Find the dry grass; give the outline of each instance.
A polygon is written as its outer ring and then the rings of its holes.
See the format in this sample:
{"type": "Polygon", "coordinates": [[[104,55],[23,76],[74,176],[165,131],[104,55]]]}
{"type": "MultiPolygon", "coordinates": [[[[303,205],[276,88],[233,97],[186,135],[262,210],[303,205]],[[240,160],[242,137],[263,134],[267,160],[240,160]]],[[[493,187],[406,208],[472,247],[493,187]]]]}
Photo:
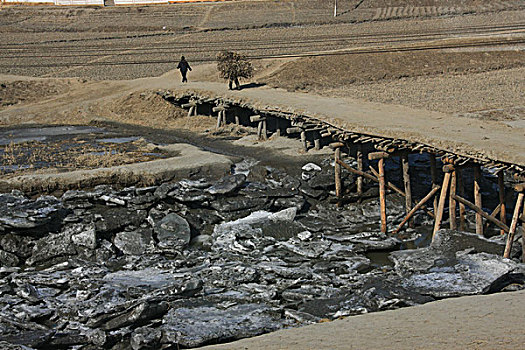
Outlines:
{"type": "Polygon", "coordinates": [[[41,173],[51,171],[68,171],[80,169],[93,169],[103,167],[109,167],[153,160],[164,157],[161,151],[153,147],[143,139],[128,143],[120,144],[109,144],[99,145],[93,142],[77,139],[45,143],[41,142],[11,143],[3,148],[0,159],[1,165],[6,166],[0,173],[12,175],[20,175],[26,173],[41,173]],[[10,168],[15,165],[18,168],[10,168]]]}
{"type": "Polygon", "coordinates": [[[0,107],[4,107],[20,103],[34,102],[45,98],[63,93],[67,91],[68,85],[66,81],[55,81],[51,82],[45,81],[14,81],[12,82],[4,82],[0,83],[0,107]]]}
{"type": "Polygon", "coordinates": [[[525,55],[518,51],[495,51],[491,52],[409,52],[370,54],[362,54],[306,58],[291,62],[284,65],[276,72],[261,80],[274,87],[284,88],[290,91],[302,90],[307,91],[312,91],[337,88],[342,86],[355,85],[385,81],[391,81],[406,78],[423,76],[428,77],[437,76],[470,74],[525,66],[525,55]]]}
{"type": "Polygon", "coordinates": [[[214,118],[203,116],[197,116],[187,117],[187,111],[177,107],[164,99],[153,91],[140,92],[133,93],[125,97],[111,101],[101,106],[93,106],[93,113],[110,120],[127,124],[131,124],[161,129],[181,129],[200,132],[213,128],[216,122],[214,118]]]}

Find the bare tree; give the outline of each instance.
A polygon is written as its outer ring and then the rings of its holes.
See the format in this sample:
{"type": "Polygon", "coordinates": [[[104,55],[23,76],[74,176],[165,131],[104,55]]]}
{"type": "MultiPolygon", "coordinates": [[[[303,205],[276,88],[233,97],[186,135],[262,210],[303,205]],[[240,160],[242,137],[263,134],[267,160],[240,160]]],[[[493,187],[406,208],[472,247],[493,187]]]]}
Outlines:
{"type": "Polygon", "coordinates": [[[253,77],[253,67],[251,63],[245,56],[229,51],[221,51],[217,56],[217,68],[219,72],[220,77],[229,81],[229,87],[231,90],[234,81],[237,89],[240,89],[239,78],[244,78],[248,79],[253,77]]]}

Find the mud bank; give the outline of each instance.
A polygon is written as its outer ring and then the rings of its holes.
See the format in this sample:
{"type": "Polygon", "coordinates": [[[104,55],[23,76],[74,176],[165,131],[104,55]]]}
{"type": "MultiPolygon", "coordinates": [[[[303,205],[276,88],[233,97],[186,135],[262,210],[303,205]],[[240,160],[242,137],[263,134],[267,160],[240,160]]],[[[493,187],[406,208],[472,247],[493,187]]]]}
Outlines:
{"type": "Polygon", "coordinates": [[[73,171],[62,173],[26,175],[0,180],[0,191],[5,192],[14,189],[20,190],[27,193],[62,191],[75,188],[92,188],[101,184],[117,184],[121,186],[157,184],[175,179],[181,179],[196,174],[206,175],[213,174],[220,174],[228,172],[232,164],[231,160],[225,156],[204,151],[194,146],[186,144],[173,144],[165,146],[157,146],[160,150],[177,155],[164,159],[99,169],[73,171]]]}
{"type": "Polygon", "coordinates": [[[227,344],[206,347],[202,349],[226,349],[230,350],[267,349],[285,349],[294,350],[327,348],[337,350],[360,349],[452,349],[456,350],[471,349],[519,349],[525,341],[525,337],[520,327],[525,309],[522,301],[525,296],[525,291],[481,296],[464,297],[442,300],[420,306],[351,317],[329,323],[318,324],[300,328],[280,331],[265,335],[227,344]]]}

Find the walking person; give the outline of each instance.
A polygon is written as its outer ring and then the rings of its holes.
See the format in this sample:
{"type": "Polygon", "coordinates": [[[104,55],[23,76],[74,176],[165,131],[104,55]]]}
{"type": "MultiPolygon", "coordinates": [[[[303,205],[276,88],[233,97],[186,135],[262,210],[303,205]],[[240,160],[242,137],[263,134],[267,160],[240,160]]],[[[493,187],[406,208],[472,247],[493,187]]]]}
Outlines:
{"type": "Polygon", "coordinates": [[[186,76],[187,74],[187,70],[192,71],[192,69],[189,64],[186,60],[184,56],[181,56],[181,58],[178,64],[177,69],[179,69],[182,76],[182,83],[184,83],[188,81],[186,76]]]}
{"type": "Polygon", "coordinates": [[[233,84],[235,81],[236,89],[239,90],[240,90],[240,84],[238,79],[237,76],[230,76],[229,79],[229,90],[232,90],[233,88],[233,84]]]}

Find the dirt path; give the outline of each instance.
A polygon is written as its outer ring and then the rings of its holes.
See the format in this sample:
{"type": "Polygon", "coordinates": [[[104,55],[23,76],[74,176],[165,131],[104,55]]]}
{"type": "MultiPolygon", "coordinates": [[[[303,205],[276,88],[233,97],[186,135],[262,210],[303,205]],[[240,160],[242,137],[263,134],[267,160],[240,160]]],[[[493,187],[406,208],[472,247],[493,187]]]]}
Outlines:
{"type": "Polygon", "coordinates": [[[448,299],[409,308],[355,316],[329,323],[322,323],[299,328],[280,331],[227,344],[206,347],[202,349],[226,349],[230,350],[265,349],[302,349],[331,349],[335,350],[364,349],[434,349],[505,349],[514,350],[523,348],[525,337],[522,328],[525,311],[525,291],[448,299]]]}
{"type": "Polygon", "coordinates": [[[86,123],[97,117],[90,114],[89,106],[96,105],[133,92],[147,90],[168,89],[177,91],[184,90],[198,90],[214,96],[229,97],[246,101],[262,106],[274,106],[320,118],[351,130],[420,142],[466,155],[485,157],[495,160],[525,165],[525,129],[523,124],[494,121],[482,121],[435,112],[388,104],[382,104],[347,98],[333,98],[303,93],[298,93],[264,87],[245,89],[241,91],[227,91],[225,83],[207,82],[191,82],[182,86],[176,73],[172,71],[158,77],[147,78],[125,81],[111,81],[91,82],[73,85],[68,93],[30,104],[10,106],[0,111],[0,124],[7,125],[27,123],[86,123]]]}

